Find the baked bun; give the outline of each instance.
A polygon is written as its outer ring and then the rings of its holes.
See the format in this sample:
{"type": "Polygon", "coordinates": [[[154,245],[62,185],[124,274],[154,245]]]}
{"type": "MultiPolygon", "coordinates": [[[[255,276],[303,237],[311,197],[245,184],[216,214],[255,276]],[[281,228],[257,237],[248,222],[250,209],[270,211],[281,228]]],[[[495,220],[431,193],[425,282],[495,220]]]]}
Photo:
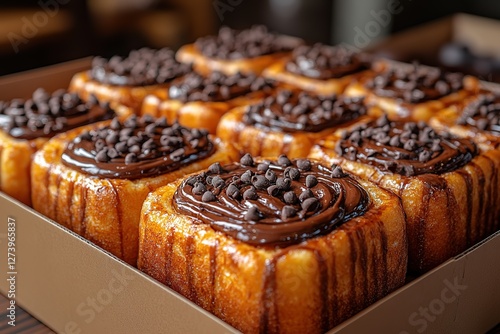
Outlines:
{"type": "Polygon", "coordinates": [[[278,89],[273,95],[259,102],[247,106],[237,107],[222,117],[216,134],[222,139],[235,144],[243,151],[258,156],[277,156],[281,154],[286,154],[291,158],[306,157],[315,142],[333,131],[338,127],[347,125],[363,117],[368,113],[378,113],[375,108],[367,109],[363,103],[363,98],[354,98],[332,95],[323,96],[296,90],[278,89]]]}
{"type": "Polygon", "coordinates": [[[364,96],[367,104],[379,106],[387,113],[390,119],[400,119],[420,121],[427,121],[439,111],[454,105],[462,105],[465,98],[477,93],[479,89],[479,82],[476,78],[457,73],[445,72],[438,68],[415,64],[398,63],[386,60],[375,62],[373,66],[374,73],[369,77],[368,76],[346,88],[345,94],[351,96],[364,96]]]}
{"type": "Polygon", "coordinates": [[[27,205],[31,205],[30,171],[32,156],[50,137],[73,128],[114,117],[115,113],[107,104],[101,104],[93,97],[86,102],[82,101],[78,95],[64,90],[59,90],[50,94],[42,89],[36,89],[29,100],[17,99],[9,101],[0,101],[0,190],[27,205]]]}
{"type": "Polygon", "coordinates": [[[455,108],[448,108],[440,112],[430,120],[430,124],[437,129],[448,131],[460,137],[469,138],[484,149],[491,149],[500,148],[500,92],[486,91],[482,91],[480,94],[469,99],[463,109],[459,110],[455,108]]]}
{"type": "Polygon", "coordinates": [[[367,180],[372,181],[396,194],[401,198],[406,215],[409,249],[409,270],[415,272],[424,272],[438,265],[463,251],[500,228],[500,199],[498,190],[500,186],[500,152],[492,150],[482,153],[470,140],[457,138],[448,133],[437,133],[423,122],[388,121],[385,116],[367,123],[356,125],[347,130],[340,131],[326,138],[313,148],[310,157],[322,160],[328,164],[338,164],[347,171],[367,180]]]}
{"type": "Polygon", "coordinates": [[[166,117],[169,122],[177,121],[181,124],[186,126],[206,129],[214,135],[221,117],[232,108],[261,100],[274,90],[274,83],[270,80],[251,74],[247,75],[239,73],[232,75],[226,75],[220,72],[212,72],[205,76],[194,72],[172,82],[166,94],[169,98],[165,100],[159,96],[151,95],[145,98],[141,113],[161,117],[166,117]]]}
{"type": "Polygon", "coordinates": [[[92,68],[88,71],[77,73],[73,78],[70,84],[70,90],[78,92],[85,99],[92,95],[97,96],[101,102],[110,102],[113,106],[122,105],[129,107],[138,112],[145,97],[159,90],[166,92],[164,88],[168,88],[170,82],[175,79],[191,72],[191,66],[176,62],[174,53],[169,47],[158,50],[143,48],[131,51],[127,57],[113,56],[110,60],[100,57],[95,57],[92,62],[92,68]]]}
{"type": "Polygon", "coordinates": [[[276,62],[270,66],[263,72],[263,76],[269,78],[306,90],[321,94],[341,94],[347,86],[370,72],[370,60],[367,54],[356,53],[349,50],[342,46],[330,46],[317,43],[313,45],[301,45],[294,49],[292,55],[276,62]]]}
{"type": "Polygon", "coordinates": [[[407,257],[404,217],[400,202],[396,196],[365,181],[357,181],[343,173],[339,167],[331,169],[305,159],[291,161],[283,155],[277,161],[257,160],[246,154],[239,163],[212,166],[207,170],[161,188],[150,194],[144,204],[141,215],[139,269],[175,290],[244,333],[323,333],[404,283],[407,257]]]}
{"type": "Polygon", "coordinates": [[[32,170],[33,208],[37,211],[79,234],[132,265],[136,265],[138,246],[138,226],[142,203],[150,191],[167,184],[186,174],[194,172],[207,167],[215,161],[228,162],[238,158],[238,153],[229,145],[222,143],[217,139],[207,135],[206,131],[186,128],[176,124],[168,125],[164,119],[155,119],[151,117],[138,118],[134,116],[122,121],[116,119],[98,125],[88,126],[71,131],[53,138],[35,155],[32,170]]]}
{"type": "Polygon", "coordinates": [[[207,74],[213,71],[219,71],[229,75],[239,73],[251,73],[258,74],[275,61],[287,55],[297,46],[304,42],[300,39],[283,35],[279,35],[268,32],[266,26],[255,26],[246,30],[238,31],[225,27],[221,28],[217,36],[208,36],[200,38],[192,44],[185,45],[179,49],[176,55],[177,60],[186,64],[193,64],[194,69],[199,72],[207,74]]]}

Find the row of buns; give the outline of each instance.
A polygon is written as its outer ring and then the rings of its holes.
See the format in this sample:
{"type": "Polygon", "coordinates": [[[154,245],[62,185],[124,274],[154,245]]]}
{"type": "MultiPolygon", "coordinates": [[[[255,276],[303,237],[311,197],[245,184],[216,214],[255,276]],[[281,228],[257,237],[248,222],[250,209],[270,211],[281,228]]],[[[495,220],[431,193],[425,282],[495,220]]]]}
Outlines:
{"type": "Polygon", "coordinates": [[[205,37],[176,51],[143,49],[130,52],[129,57],[95,58],[89,71],[76,73],[68,89],[50,94],[39,88],[30,99],[8,101],[0,103],[0,189],[162,282],[241,331],[251,333],[324,332],[404,284],[407,273],[424,273],[500,229],[500,94],[483,87],[476,78],[416,64],[395,63],[335,46],[308,44],[297,38],[274,34],[259,26],[241,32],[222,27],[218,35],[205,37]]]}

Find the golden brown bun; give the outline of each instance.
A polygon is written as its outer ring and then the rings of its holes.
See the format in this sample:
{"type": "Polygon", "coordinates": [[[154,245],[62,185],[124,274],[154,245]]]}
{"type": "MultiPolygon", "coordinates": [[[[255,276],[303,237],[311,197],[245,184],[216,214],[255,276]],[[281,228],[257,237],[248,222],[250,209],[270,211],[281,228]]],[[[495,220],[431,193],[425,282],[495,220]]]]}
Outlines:
{"type": "Polygon", "coordinates": [[[238,72],[248,74],[252,73],[259,74],[267,67],[278,60],[289,55],[289,52],[283,52],[251,58],[235,59],[231,60],[215,59],[206,57],[196,48],[194,44],[188,44],[179,49],[176,54],[176,60],[182,63],[193,64],[193,68],[198,72],[204,74],[208,74],[215,71],[219,71],[227,75],[237,74],[238,72]]]}
{"type": "Polygon", "coordinates": [[[463,251],[500,228],[500,162],[500,151],[488,151],[480,154],[464,167],[441,175],[427,174],[410,177],[389,173],[383,173],[373,166],[351,161],[338,156],[334,150],[335,144],[339,139],[339,133],[335,133],[314,146],[309,157],[321,160],[326,164],[339,164],[343,169],[393,192],[401,198],[406,215],[409,250],[409,271],[425,272],[463,251]]]}
{"type": "Polygon", "coordinates": [[[217,127],[222,116],[231,109],[242,105],[246,105],[263,99],[267,94],[259,91],[223,102],[210,102],[196,101],[184,103],[178,100],[166,100],[154,95],[150,95],[145,98],[140,115],[148,114],[157,117],[165,117],[170,122],[178,121],[182,125],[195,128],[203,128],[208,130],[210,134],[215,134],[217,127]]]}
{"type": "MultiPolygon", "coordinates": [[[[361,96],[365,96],[365,103],[369,105],[374,105],[379,107],[386,112],[389,118],[393,120],[402,119],[409,119],[417,121],[427,121],[439,111],[447,108],[456,106],[460,108],[464,105],[464,100],[471,96],[476,95],[479,90],[479,82],[475,77],[467,76],[464,80],[464,89],[435,100],[414,104],[399,101],[393,98],[376,96],[372,91],[365,87],[366,81],[374,77],[386,67],[389,66],[385,61],[380,61],[374,65],[375,72],[371,72],[371,76],[366,76],[359,82],[355,82],[348,86],[343,94],[354,97],[361,96]]],[[[410,64],[402,64],[406,66],[410,64]]]]}
{"type": "Polygon", "coordinates": [[[144,200],[150,191],[167,184],[187,174],[206,168],[214,162],[229,162],[239,158],[239,153],[231,146],[216,140],[216,150],[213,155],[205,159],[192,163],[178,170],[158,176],[134,180],[97,178],[74,170],[64,165],[61,161],[61,156],[67,143],[84,131],[96,126],[85,127],[54,137],[35,155],[32,170],[33,208],[48,217],[79,234],[132,265],[136,265],[138,246],[138,227],[141,207],[144,200]]]}
{"type": "Polygon", "coordinates": [[[16,139],[0,130],[0,190],[10,196],[18,200],[27,205],[31,205],[31,185],[30,172],[32,156],[47,140],[46,138],[39,138],[32,140],[28,140],[16,139]]]}
{"type": "MultiPolygon", "coordinates": [[[[301,132],[287,133],[263,129],[250,125],[246,125],[243,121],[243,116],[245,112],[245,107],[243,106],[234,109],[224,115],[221,120],[217,129],[217,136],[228,142],[234,143],[239,149],[252,155],[274,157],[285,154],[290,158],[306,157],[310,151],[315,142],[331,133],[335,131],[338,127],[325,129],[319,132],[301,132]]],[[[373,108],[368,112],[373,115],[380,115],[381,111],[377,108],[373,108]]],[[[353,123],[353,122],[340,125],[343,127],[353,123]]],[[[360,117],[357,121],[366,117],[360,117]]]]}
{"type": "Polygon", "coordinates": [[[166,98],[168,84],[145,86],[139,86],[135,87],[131,86],[116,86],[107,84],[103,84],[90,78],[88,72],[82,72],[74,75],[68,90],[76,92],[80,95],[82,99],[87,100],[91,94],[94,94],[100,102],[109,102],[112,107],[117,110],[118,113],[121,114],[121,106],[129,107],[136,113],[140,111],[144,98],[148,95],[153,93],[164,98],[166,98]]]}
{"type": "Polygon", "coordinates": [[[150,194],[144,204],[141,215],[140,232],[140,247],[138,268],[159,281],[164,283],[244,333],[322,333],[379,299],[404,283],[407,257],[404,217],[399,198],[367,182],[360,181],[371,197],[371,204],[367,213],[342,225],[330,234],[305,241],[299,244],[283,248],[258,248],[236,240],[212,229],[209,225],[195,222],[192,218],[177,213],[173,207],[172,199],[180,180],[150,194]]]}
{"type": "Polygon", "coordinates": [[[286,63],[290,60],[290,56],[277,61],[262,72],[262,76],[286,84],[319,94],[341,94],[348,85],[358,80],[367,75],[371,75],[372,71],[363,71],[355,74],[349,75],[339,78],[325,80],[313,79],[289,72],[285,69],[286,63]]]}

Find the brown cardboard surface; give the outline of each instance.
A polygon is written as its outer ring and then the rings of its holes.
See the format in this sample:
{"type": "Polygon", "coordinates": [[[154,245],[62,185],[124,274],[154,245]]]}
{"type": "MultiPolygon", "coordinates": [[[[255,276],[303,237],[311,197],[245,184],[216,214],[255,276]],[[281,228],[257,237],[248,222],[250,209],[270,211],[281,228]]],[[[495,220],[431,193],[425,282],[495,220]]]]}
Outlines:
{"type": "MultiPolygon", "coordinates": [[[[7,277],[7,222],[10,217],[16,220],[16,302],[57,332],[68,333],[237,333],[234,329],[173,291],[105,252],[80,237],[5,195],[0,192],[0,271],[7,277]]],[[[330,333],[481,333],[495,326],[500,320],[500,232],[479,245],[428,273],[412,281],[393,293],[332,330],[330,333]]],[[[33,89],[43,86],[50,90],[67,86],[73,73],[89,67],[86,59],[0,79],[0,99],[29,95],[33,89]]],[[[9,287],[7,280],[3,278],[0,282],[0,292],[7,294],[9,287]]]]}

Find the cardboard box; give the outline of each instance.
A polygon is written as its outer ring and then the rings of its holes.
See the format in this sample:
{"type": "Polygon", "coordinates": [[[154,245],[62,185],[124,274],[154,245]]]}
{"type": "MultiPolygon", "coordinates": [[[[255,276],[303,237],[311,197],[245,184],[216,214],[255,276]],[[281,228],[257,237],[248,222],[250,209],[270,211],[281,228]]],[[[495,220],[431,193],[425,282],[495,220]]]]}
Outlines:
{"type": "MultiPolygon", "coordinates": [[[[498,43],[498,33],[500,29],[500,21],[468,14],[459,13],[402,31],[369,46],[368,51],[377,54],[396,60],[408,62],[416,60],[431,66],[440,66],[439,53],[442,46],[451,42],[467,45],[473,54],[480,57],[493,57],[497,59],[497,67],[500,62],[500,43],[498,43]]],[[[490,72],[480,64],[480,68],[474,68],[474,63],[467,66],[453,67],[449,70],[461,71],[479,76],[482,80],[500,82],[500,68],[494,67],[490,72]]]]}
{"type": "MultiPolygon", "coordinates": [[[[175,292],[68,230],[0,192],[0,270],[7,279],[0,280],[0,292],[7,296],[14,286],[16,305],[21,306],[55,331],[62,333],[236,333],[236,330],[175,292]],[[9,239],[14,231],[15,237],[14,244],[8,245],[9,239]]],[[[500,321],[500,232],[423,276],[411,280],[404,286],[347,321],[333,329],[328,333],[445,333],[484,333],[500,321]]],[[[90,61],[86,59],[0,79],[0,100],[21,96],[29,96],[33,89],[43,86],[50,90],[67,86],[72,74],[88,67],[90,61]]]]}

